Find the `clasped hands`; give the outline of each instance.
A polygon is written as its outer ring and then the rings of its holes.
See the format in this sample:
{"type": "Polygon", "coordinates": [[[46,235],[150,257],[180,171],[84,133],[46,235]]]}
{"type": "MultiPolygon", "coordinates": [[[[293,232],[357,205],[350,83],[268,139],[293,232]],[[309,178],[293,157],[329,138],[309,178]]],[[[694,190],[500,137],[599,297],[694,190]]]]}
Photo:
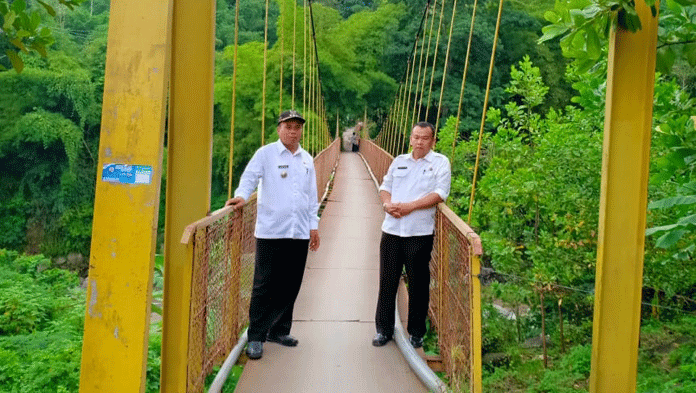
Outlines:
{"type": "Polygon", "coordinates": [[[396,218],[401,218],[411,213],[413,210],[410,203],[394,203],[388,202],[383,204],[384,211],[396,218]]]}

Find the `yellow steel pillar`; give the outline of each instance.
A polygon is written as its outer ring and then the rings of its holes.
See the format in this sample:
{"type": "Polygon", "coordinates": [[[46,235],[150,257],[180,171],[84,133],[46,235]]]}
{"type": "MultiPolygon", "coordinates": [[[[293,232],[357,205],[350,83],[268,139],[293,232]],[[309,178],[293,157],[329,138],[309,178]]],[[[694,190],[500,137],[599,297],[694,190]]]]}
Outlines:
{"type": "Polygon", "coordinates": [[[471,300],[470,316],[471,320],[471,342],[470,346],[471,350],[471,368],[470,393],[482,393],[482,320],[481,297],[481,281],[480,277],[481,267],[480,258],[481,252],[477,253],[473,250],[470,251],[471,265],[471,288],[470,292],[471,300]]]}
{"type": "Polygon", "coordinates": [[[166,96],[170,65],[171,1],[153,0],[124,0],[111,3],[98,166],[81,366],[80,392],[144,392],[150,313],[151,290],[160,189],[166,96]]]}
{"type": "Polygon", "coordinates": [[[619,27],[611,34],[609,55],[599,225],[591,374],[590,379],[590,392],[624,393],[635,392],[640,321],[640,312],[645,228],[655,66],[656,39],[658,21],[643,1],[635,1],[643,29],[633,34],[619,27]]]}
{"type": "Polygon", "coordinates": [[[191,290],[192,258],[191,251],[179,241],[187,225],[203,217],[209,212],[212,150],[215,11],[215,0],[174,0],[168,143],[168,155],[165,234],[165,271],[161,376],[161,392],[186,392],[189,308],[191,290]]]}

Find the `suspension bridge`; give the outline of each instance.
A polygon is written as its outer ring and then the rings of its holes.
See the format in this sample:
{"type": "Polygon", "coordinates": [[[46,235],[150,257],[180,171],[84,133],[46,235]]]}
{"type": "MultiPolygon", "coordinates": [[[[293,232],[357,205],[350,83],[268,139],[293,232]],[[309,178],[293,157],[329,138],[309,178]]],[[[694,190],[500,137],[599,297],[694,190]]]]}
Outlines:
{"type": "MultiPolygon", "coordinates": [[[[165,228],[165,280],[162,363],[160,380],[162,392],[200,392],[213,367],[223,364],[243,346],[252,272],[254,207],[253,198],[241,212],[223,209],[210,213],[213,102],[215,1],[209,0],[123,0],[111,4],[98,173],[95,202],[80,387],[82,392],[132,392],[144,390],[161,173],[167,172],[165,228]],[[167,167],[162,167],[166,122],[167,167]]],[[[269,345],[263,359],[245,366],[237,391],[355,391],[394,392],[455,390],[481,392],[481,330],[479,258],[485,247],[474,232],[444,204],[437,206],[436,237],[431,264],[432,281],[430,316],[438,336],[441,358],[435,359],[452,384],[448,387],[432,377],[427,358],[399,340],[383,349],[370,346],[376,300],[377,241],[382,217],[375,185],[380,182],[393,156],[407,150],[405,139],[411,124],[425,115],[415,102],[430,101],[429,66],[423,54],[433,38],[420,31],[387,123],[373,141],[363,134],[360,154],[340,153],[340,140],[331,136],[321,83],[311,3],[293,4],[281,23],[301,27],[302,33],[279,38],[293,58],[291,98],[280,96],[277,109],[266,104],[267,36],[263,64],[263,97],[259,129],[279,108],[300,107],[307,119],[303,146],[315,156],[318,189],[324,190],[321,225],[323,246],[310,257],[296,312],[297,349],[269,345]],[[302,81],[295,84],[295,53],[302,53],[302,81]]],[[[590,391],[596,392],[635,391],[640,296],[657,19],[641,1],[636,3],[644,28],[635,34],[619,28],[611,33],[596,295],[590,391]]],[[[437,4],[428,4],[421,24],[429,33],[443,26],[437,4]]],[[[232,90],[232,132],[234,128],[235,94],[232,90]]],[[[496,45],[490,58],[492,72],[496,45]]]]}

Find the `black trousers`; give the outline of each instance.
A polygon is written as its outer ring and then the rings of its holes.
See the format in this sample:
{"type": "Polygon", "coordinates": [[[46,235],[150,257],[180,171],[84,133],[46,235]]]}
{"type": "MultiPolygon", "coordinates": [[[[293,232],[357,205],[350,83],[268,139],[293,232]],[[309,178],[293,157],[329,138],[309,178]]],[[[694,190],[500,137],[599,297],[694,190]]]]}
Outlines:
{"type": "Polygon", "coordinates": [[[257,239],[254,278],[249,311],[248,341],[266,341],[267,335],[288,335],[291,329],[293,308],[301,286],[308,252],[309,240],[295,239],[257,239]]]}
{"type": "Polygon", "coordinates": [[[434,235],[406,237],[400,237],[382,232],[380,246],[380,283],[378,300],[375,319],[377,332],[391,337],[394,331],[396,298],[400,277],[405,265],[408,282],[408,293],[409,297],[407,330],[410,335],[420,337],[424,336],[426,332],[426,326],[425,321],[428,313],[429,299],[430,274],[429,265],[433,243],[434,235]]]}

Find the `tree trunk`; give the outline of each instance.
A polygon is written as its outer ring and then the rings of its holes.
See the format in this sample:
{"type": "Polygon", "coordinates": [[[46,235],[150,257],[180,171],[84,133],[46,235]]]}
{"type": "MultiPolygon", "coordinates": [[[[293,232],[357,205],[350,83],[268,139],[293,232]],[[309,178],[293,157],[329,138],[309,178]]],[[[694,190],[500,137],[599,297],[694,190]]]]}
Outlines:
{"type": "Polygon", "coordinates": [[[546,342],[545,323],[545,319],[544,296],[543,289],[540,293],[540,299],[542,330],[542,338],[543,352],[544,368],[547,368],[548,364],[548,359],[546,342]]]}
{"type": "Polygon", "coordinates": [[[558,308],[559,316],[560,336],[561,352],[564,353],[566,352],[565,346],[564,333],[564,321],[562,311],[562,298],[560,298],[558,302],[558,308]]]}

